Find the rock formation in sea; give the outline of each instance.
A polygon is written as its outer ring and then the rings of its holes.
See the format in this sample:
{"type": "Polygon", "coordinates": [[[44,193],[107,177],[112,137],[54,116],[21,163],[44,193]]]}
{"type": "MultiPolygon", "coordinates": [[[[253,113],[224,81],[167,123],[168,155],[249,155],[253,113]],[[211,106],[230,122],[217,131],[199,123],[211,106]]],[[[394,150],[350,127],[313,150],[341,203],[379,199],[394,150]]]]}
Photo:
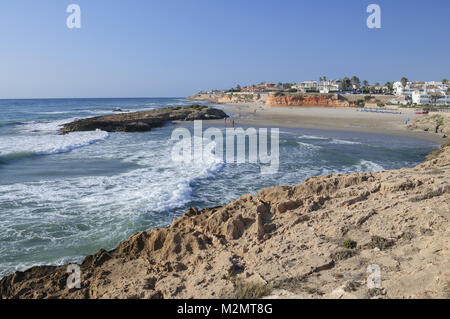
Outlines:
{"type": "Polygon", "coordinates": [[[60,132],[64,134],[77,131],[90,131],[98,129],[109,132],[114,132],[118,131],[125,132],[138,132],[149,131],[153,128],[163,126],[166,122],[175,121],[186,121],[216,119],[222,119],[227,117],[226,113],[221,110],[200,105],[192,105],[185,107],[175,107],[128,113],[124,113],[90,118],[79,120],[63,125],[60,132]]]}
{"type": "Polygon", "coordinates": [[[277,186],[261,190],[256,196],[245,195],[223,206],[203,209],[191,208],[166,228],[159,228],[136,234],[111,251],[102,250],[85,258],[81,265],[81,288],[68,288],[66,284],[68,277],[67,266],[40,266],[9,275],[0,281],[0,298],[213,298],[248,297],[250,291],[252,297],[289,298],[450,298],[450,145],[448,143],[416,167],[370,173],[337,174],[310,178],[296,186],[277,186]]]}

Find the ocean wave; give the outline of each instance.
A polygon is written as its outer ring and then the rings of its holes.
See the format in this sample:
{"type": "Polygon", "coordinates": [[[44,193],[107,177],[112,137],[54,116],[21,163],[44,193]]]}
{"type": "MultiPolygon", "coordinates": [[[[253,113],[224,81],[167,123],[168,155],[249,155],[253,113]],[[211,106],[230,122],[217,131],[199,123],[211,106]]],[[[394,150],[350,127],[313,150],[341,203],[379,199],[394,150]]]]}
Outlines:
{"type": "Polygon", "coordinates": [[[0,164],[5,164],[10,162],[13,161],[25,158],[36,156],[37,155],[32,152],[22,151],[24,152],[19,152],[6,154],[4,155],[0,155],[0,164]]]}
{"type": "Polygon", "coordinates": [[[307,139],[324,140],[329,140],[330,138],[318,136],[310,135],[303,135],[298,138],[303,139],[307,139]]]}
{"type": "Polygon", "coordinates": [[[65,118],[67,119],[55,120],[56,121],[43,122],[31,121],[18,124],[15,128],[16,131],[23,133],[53,133],[58,132],[62,125],[69,123],[80,118],[65,118]]]}
{"type": "Polygon", "coordinates": [[[106,132],[97,130],[90,132],[76,132],[64,135],[36,135],[22,136],[18,135],[8,136],[0,136],[0,156],[7,159],[15,159],[33,155],[49,155],[69,152],[75,149],[79,148],[107,139],[110,135],[106,132]]]}
{"type": "Polygon", "coordinates": [[[297,142],[298,145],[305,147],[309,149],[318,150],[323,148],[320,146],[307,143],[301,142],[297,142]]]}
{"type": "MultiPolygon", "coordinates": [[[[185,172],[185,177],[179,184],[177,190],[172,192],[172,197],[164,206],[159,208],[163,210],[172,209],[183,205],[190,201],[191,201],[193,192],[191,185],[197,181],[202,179],[213,178],[224,166],[223,158],[220,158],[216,152],[216,143],[207,139],[194,139],[193,150],[198,149],[200,143],[202,143],[202,150],[203,150],[201,158],[196,159],[195,157],[190,160],[192,161],[173,163],[175,170],[185,172]]],[[[188,139],[177,143],[183,143],[185,147],[192,142],[188,139]]]]}
{"type": "Polygon", "coordinates": [[[357,171],[364,172],[375,172],[384,170],[384,168],[380,165],[374,162],[366,160],[360,160],[359,163],[354,166],[355,167],[357,171]]]}
{"type": "Polygon", "coordinates": [[[27,124],[27,122],[13,121],[9,121],[5,122],[0,122],[0,127],[3,127],[14,126],[27,124]]]}
{"type": "Polygon", "coordinates": [[[117,108],[112,108],[110,109],[99,109],[95,110],[89,109],[81,109],[73,110],[69,109],[64,111],[35,111],[25,112],[27,113],[41,115],[61,115],[68,114],[70,117],[70,114],[97,114],[101,115],[112,114],[116,112],[114,110],[117,108]]]}
{"type": "Polygon", "coordinates": [[[362,143],[355,141],[344,140],[340,139],[324,137],[320,136],[310,135],[303,135],[298,138],[300,139],[304,139],[319,140],[328,141],[328,143],[335,144],[341,144],[345,145],[346,144],[350,145],[354,144],[354,145],[358,144],[362,144],[362,143]]]}
{"type": "Polygon", "coordinates": [[[332,139],[330,142],[330,143],[335,144],[352,145],[362,144],[362,143],[354,141],[343,140],[337,139],[332,139]]]}

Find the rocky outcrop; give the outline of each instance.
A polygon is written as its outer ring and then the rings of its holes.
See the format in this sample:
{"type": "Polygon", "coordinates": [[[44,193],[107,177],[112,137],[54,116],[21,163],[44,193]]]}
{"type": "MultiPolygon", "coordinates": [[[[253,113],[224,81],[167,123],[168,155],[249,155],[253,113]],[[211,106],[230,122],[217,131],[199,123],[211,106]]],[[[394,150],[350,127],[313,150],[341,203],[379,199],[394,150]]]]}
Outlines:
{"type": "Polygon", "coordinates": [[[196,101],[205,101],[216,104],[240,104],[255,103],[255,102],[264,104],[269,94],[267,93],[247,93],[236,92],[232,93],[213,93],[209,94],[205,93],[199,93],[191,96],[186,99],[196,101]]]}
{"type": "Polygon", "coordinates": [[[81,266],[81,288],[67,288],[67,266],[41,266],[7,276],[0,281],[0,298],[213,298],[241,296],[235,292],[242,287],[271,287],[262,290],[272,298],[450,298],[450,145],[447,144],[430,159],[415,167],[372,173],[337,174],[311,178],[296,186],[280,186],[264,189],[255,196],[245,195],[224,206],[203,209],[191,208],[168,227],[149,230],[132,236],[112,251],[101,250],[94,255],[86,257],[81,266]],[[373,279],[378,273],[381,279],[380,286],[373,279]]]}
{"type": "Polygon", "coordinates": [[[189,121],[198,120],[221,119],[227,117],[226,113],[221,110],[199,105],[192,105],[184,108],[176,107],[137,112],[116,114],[112,115],[95,117],[79,120],[63,125],[60,132],[64,134],[77,131],[90,131],[98,129],[109,132],[137,132],[150,131],[152,128],[159,127],[170,121],[189,121]]]}
{"type": "Polygon", "coordinates": [[[350,102],[336,94],[285,94],[280,96],[272,95],[267,98],[266,105],[269,106],[308,106],[331,107],[347,107],[351,106],[350,102]]]}
{"type": "Polygon", "coordinates": [[[412,130],[419,131],[423,131],[441,134],[445,137],[450,136],[450,114],[440,113],[442,114],[432,114],[420,117],[413,119],[408,123],[407,127],[412,130]]]}

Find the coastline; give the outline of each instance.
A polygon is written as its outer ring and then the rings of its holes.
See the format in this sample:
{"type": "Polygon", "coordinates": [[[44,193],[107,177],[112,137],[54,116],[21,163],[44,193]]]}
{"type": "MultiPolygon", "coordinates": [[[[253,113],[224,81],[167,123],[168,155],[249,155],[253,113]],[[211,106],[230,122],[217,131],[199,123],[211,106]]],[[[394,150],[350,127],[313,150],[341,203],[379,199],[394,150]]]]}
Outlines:
{"type": "Polygon", "coordinates": [[[199,210],[193,206],[166,228],[157,228],[133,235],[111,251],[102,250],[85,258],[80,266],[81,289],[67,288],[66,283],[69,277],[68,266],[39,266],[4,277],[0,282],[0,298],[62,298],[73,299],[96,298],[140,298],[144,299],[179,298],[245,298],[248,290],[263,291],[255,297],[300,299],[399,298],[450,298],[450,223],[449,207],[450,147],[449,142],[417,167],[371,173],[336,174],[310,178],[296,186],[275,186],[261,190],[256,196],[245,195],[223,206],[199,210]],[[367,270],[370,265],[378,267],[382,277],[382,285],[373,287],[366,283],[367,270]]]}
{"type": "MultiPolygon", "coordinates": [[[[245,195],[223,206],[203,209],[191,208],[165,228],[155,228],[132,236],[111,251],[102,250],[85,258],[81,265],[81,289],[68,289],[65,285],[68,277],[67,266],[37,266],[22,272],[18,271],[0,280],[0,298],[234,298],[242,284],[267,288],[268,298],[421,298],[450,296],[450,273],[445,266],[450,262],[448,205],[450,148],[448,143],[417,167],[371,173],[336,174],[310,178],[295,186],[275,186],[261,190],[256,196],[245,195]],[[366,288],[363,274],[368,264],[379,264],[384,275],[383,288],[366,288]]],[[[262,122],[258,116],[246,118],[252,109],[234,106],[226,111],[241,114],[236,124],[255,123],[259,125],[279,124],[286,115],[281,111],[263,113],[262,122]]],[[[292,125],[304,125],[304,117],[298,116],[290,120],[292,125]]],[[[322,127],[329,130],[348,124],[348,115],[335,126],[322,127]]],[[[320,108],[320,112],[329,116],[334,111],[320,108]]],[[[365,123],[374,117],[364,117],[358,121],[365,123]]]]}
{"type": "MultiPolygon", "coordinates": [[[[391,136],[399,136],[413,138],[435,143],[439,145],[443,144],[446,139],[442,137],[442,134],[420,131],[409,130],[405,124],[405,120],[409,119],[412,120],[424,116],[415,114],[410,110],[401,110],[402,114],[391,114],[360,112],[360,109],[354,108],[303,107],[266,107],[256,103],[248,103],[244,104],[229,104],[225,105],[224,111],[228,113],[234,113],[234,117],[236,125],[276,127],[296,128],[363,133],[372,134],[381,134],[391,136]]],[[[223,125],[223,121],[218,121],[212,120],[207,122],[223,125]]]]}

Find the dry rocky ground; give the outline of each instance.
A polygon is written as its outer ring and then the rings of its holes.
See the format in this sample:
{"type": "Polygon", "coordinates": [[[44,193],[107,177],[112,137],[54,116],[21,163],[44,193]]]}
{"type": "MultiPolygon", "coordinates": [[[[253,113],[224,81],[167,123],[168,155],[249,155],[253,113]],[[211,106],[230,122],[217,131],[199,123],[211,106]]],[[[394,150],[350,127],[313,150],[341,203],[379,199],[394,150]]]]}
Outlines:
{"type": "Polygon", "coordinates": [[[81,289],[68,289],[66,284],[68,276],[67,266],[34,267],[24,272],[17,272],[0,281],[0,298],[217,298],[240,297],[295,298],[450,298],[450,146],[448,142],[440,151],[432,154],[427,161],[415,167],[372,173],[356,173],[348,175],[332,175],[311,178],[296,186],[280,186],[264,189],[255,196],[246,195],[224,206],[199,210],[192,208],[166,228],[152,230],[134,235],[111,251],[101,251],[85,259],[81,266],[81,289]],[[368,286],[372,279],[377,266],[380,270],[381,286],[368,286]]]}
{"type": "Polygon", "coordinates": [[[407,126],[409,130],[424,131],[434,133],[442,134],[443,138],[450,136],[450,113],[432,113],[431,115],[425,116],[412,120],[407,126]]]}

